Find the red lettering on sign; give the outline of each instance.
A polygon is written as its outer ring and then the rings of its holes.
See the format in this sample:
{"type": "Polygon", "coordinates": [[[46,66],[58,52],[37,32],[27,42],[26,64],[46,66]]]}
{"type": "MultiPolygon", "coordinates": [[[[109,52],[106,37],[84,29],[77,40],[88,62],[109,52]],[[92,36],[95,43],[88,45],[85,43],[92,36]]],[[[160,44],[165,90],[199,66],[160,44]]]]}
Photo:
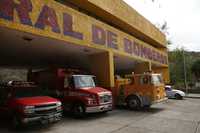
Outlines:
{"type": "Polygon", "coordinates": [[[45,27],[45,26],[49,26],[51,27],[53,32],[60,33],[60,29],[57,21],[57,17],[54,9],[49,7],[46,5],[44,6],[43,6],[42,10],[36,23],[35,26],[36,27],[40,29],[43,29],[44,31],[45,27]]]}
{"type": "Polygon", "coordinates": [[[64,35],[73,37],[78,39],[83,40],[83,34],[78,32],[73,31],[73,25],[72,16],[66,13],[63,13],[63,28],[64,32],[63,30],[64,35]]]}
{"type": "Polygon", "coordinates": [[[17,0],[20,2],[18,3],[14,2],[14,0],[0,0],[0,18],[3,18],[10,21],[13,21],[14,17],[14,10],[18,11],[17,12],[21,23],[23,24],[32,26],[32,24],[29,14],[29,12],[33,11],[32,10],[32,4],[30,0],[17,0]]]}

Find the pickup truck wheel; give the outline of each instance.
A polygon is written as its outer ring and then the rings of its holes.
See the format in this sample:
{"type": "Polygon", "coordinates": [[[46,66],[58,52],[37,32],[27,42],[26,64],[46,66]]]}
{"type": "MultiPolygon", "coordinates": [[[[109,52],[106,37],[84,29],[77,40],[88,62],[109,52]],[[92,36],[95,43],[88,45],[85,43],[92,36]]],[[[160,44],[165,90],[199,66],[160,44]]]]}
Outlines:
{"type": "Polygon", "coordinates": [[[138,97],[134,96],[130,97],[129,97],[127,101],[127,105],[130,110],[139,110],[141,107],[141,103],[138,97]]]}
{"type": "Polygon", "coordinates": [[[178,100],[182,100],[184,98],[179,94],[175,94],[175,98],[178,100]]]}
{"type": "Polygon", "coordinates": [[[12,117],[12,128],[16,130],[16,129],[20,129],[21,127],[21,123],[18,117],[16,115],[12,117]]]}
{"type": "Polygon", "coordinates": [[[75,104],[73,108],[73,113],[75,116],[80,118],[85,116],[85,106],[81,104],[75,104]]]}

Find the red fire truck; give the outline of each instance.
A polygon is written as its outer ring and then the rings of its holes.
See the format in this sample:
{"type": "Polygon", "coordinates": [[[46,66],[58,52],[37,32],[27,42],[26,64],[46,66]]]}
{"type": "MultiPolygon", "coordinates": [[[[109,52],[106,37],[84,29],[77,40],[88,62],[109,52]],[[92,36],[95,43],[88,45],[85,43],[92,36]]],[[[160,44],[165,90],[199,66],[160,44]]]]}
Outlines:
{"type": "Polygon", "coordinates": [[[45,96],[44,90],[39,88],[32,82],[12,81],[8,81],[10,82],[2,83],[0,85],[0,115],[6,116],[7,118],[11,117],[13,128],[17,128],[22,126],[23,125],[37,122],[41,122],[43,124],[49,123],[56,122],[60,120],[62,116],[62,109],[61,102],[58,100],[54,98],[47,96],[45,96]]]}
{"type": "Polygon", "coordinates": [[[53,96],[60,99],[62,102],[64,110],[73,112],[75,116],[83,117],[87,112],[88,113],[104,112],[111,111],[112,109],[112,93],[109,91],[103,88],[99,87],[96,86],[95,81],[95,76],[91,75],[84,75],[82,71],[81,73],[79,70],[68,69],[64,69],[58,68],[60,69],[52,69],[29,72],[29,76],[28,76],[30,80],[35,82],[44,87],[48,88],[50,93],[50,96],[53,96]]]}

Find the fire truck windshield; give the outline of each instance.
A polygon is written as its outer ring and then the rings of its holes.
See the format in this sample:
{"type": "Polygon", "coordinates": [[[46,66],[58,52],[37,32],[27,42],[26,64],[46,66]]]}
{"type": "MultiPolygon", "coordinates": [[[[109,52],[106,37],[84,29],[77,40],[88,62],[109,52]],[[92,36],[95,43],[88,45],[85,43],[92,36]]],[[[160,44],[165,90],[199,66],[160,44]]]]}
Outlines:
{"type": "Polygon", "coordinates": [[[161,85],[163,83],[162,76],[157,74],[153,74],[151,80],[152,78],[152,84],[155,85],[161,85]]]}
{"type": "Polygon", "coordinates": [[[95,87],[96,86],[94,81],[94,77],[90,75],[76,75],[72,77],[74,77],[74,83],[76,88],[93,87],[95,87]]]}

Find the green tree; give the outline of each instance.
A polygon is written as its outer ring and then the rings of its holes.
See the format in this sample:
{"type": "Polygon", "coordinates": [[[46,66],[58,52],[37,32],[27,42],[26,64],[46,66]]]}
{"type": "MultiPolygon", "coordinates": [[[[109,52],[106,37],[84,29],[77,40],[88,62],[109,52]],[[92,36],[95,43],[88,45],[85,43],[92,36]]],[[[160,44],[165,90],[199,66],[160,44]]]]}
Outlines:
{"type": "Polygon", "coordinates": [[[192,73],[192,67],[194,63],[194,62],[199,58],[192,53],[193,52],[188,52],[183,49],[184,48],[178,49],[178,48],[170,52],[169,53],[169,63],[170,75],[171,83],[177,86],[178,87],[184,87],[184,64],[183,59],[184,61],[183,55],[185,55],[186,69],[186,74],[187,82],[189,85],[194,83],[195,78],[194,77],[192,73]]]}
{"type": "Polygon", "coordinates": [[[192,65],[192,69],[191,67],[192,72],[198,80],[199,78],[200,80],[200,59],[196,60],[192,65]]]}
{"type": "Polygon", "coordinates": [[[170,52],[169,53],[169,60],[170,72],[170,76],[171,82],[172,84],[183,83],[184,81],[183,63],[183,50],[181,49],[175,49],[174,51],[170,52]]]}

